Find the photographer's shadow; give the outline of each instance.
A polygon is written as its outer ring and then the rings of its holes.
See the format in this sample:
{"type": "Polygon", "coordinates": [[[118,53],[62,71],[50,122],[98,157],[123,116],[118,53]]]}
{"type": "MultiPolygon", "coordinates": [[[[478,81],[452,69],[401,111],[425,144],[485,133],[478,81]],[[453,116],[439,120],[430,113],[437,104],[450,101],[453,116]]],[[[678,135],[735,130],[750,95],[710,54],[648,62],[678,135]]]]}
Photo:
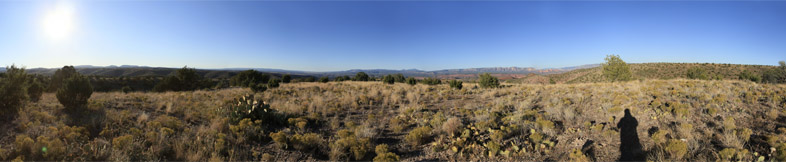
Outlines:
{"type": "Polygon", "coordinates": [[[638,137],[637,130],[638,122],[635,117],[632,116],[629,109],[625,109],[625,114],[623,118],[621,118],[617,126],[620,130],[620,142],[621,140],[620,149],[620,157],[617,161],[645,161],[645,155],[638,137]]]}

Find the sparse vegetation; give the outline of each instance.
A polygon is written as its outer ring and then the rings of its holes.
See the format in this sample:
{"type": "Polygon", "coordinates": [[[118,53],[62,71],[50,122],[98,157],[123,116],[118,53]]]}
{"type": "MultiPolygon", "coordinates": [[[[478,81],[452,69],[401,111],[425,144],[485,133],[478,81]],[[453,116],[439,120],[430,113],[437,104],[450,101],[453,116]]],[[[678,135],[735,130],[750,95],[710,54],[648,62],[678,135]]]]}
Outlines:
{"type": "MultiPolygon", "coordinates": [[[[198,161],[202,160],[235,161],[335,160],[388,161],[428,159],[448,161],[569,161],[615,161],[619,156],[618,149],[620,130],[615,128],[625,107],[638,119],[639,139],[649,160],[682,161],[752,161],[760,159],[779,159],[786,141],[785,128],[777,131],[783,111],[786,88],[781,84],[764,84],[735,80],[712,81],[679,79],[671,80],[649,79],[635,82],[539,85],[531,84],[508,84],[495,88],[473,88],[475,83],[466,83],[460,91],[448,85],[431,86],[364,82],[292,83],[254,94],[253,89],[236,87],[220,89],[154,93],[95,92],[81,105],[92,117],[94,111],[102,110],[106,113],[92,123],[87,120],[73,124],[58,102],[57,93],[44,93],[38,103],[22,99],[13,119],[0,125],[9,130],[9,138],[0,138],[0,156],[0,160],[145,161],[198,161]],[[581,147],[592,139],[594,150],[581,147]],[[47,146],[47,152],[40,151],[43,146],[47,146]]],[[[0,79],[0,85],[6,85],[15,72],[10,71],[0,79]]],[[[85,81],[73,82],[66,79],[62,85],[84,85],[85,81]]],[[[259,83],[258,87],[268,88],[268,83],[259,83]]],[[[21,93],[22,98],[28,97],[27,93],[21,93]]]]}
{"type": "Polygon", "coordinates": [[[440,79],[434,78],[425,78],[421,81],[423,84],[430,85],[437,85],[442,83],[440,79]]]}
{"type": "Polygon", "coordinates": [[[708,74],[701,68],[697,67],[696,67],[689,69],[686,75],[688,79],[694,79],[709,80],[710,78],[708,74]]]}

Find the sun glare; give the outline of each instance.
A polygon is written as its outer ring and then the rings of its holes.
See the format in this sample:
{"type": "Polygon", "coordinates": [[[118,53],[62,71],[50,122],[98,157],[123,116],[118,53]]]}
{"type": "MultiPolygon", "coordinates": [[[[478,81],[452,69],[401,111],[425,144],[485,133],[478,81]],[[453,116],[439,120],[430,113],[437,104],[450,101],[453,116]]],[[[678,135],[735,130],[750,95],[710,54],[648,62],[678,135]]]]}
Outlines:
{"type": "Polygon", "coordinates": [[[44,35],[51,40],[58,41],[64,40],[70,36],[73,32],[75,28],[75,15],[73,7],[65,3],[59,3],[51,9],[46,12],[43,18],[42,25],[42,30],[44,35]]]}

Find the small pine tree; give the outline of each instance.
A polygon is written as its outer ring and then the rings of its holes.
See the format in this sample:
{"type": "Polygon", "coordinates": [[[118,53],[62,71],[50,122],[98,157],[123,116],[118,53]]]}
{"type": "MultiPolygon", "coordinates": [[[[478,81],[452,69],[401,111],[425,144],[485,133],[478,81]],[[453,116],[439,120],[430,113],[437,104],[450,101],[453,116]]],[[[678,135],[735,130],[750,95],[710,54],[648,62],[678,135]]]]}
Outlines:
{"type": "Polygon", "coordinates": [[[395,80],[394,76],[390,75],[387,75],[382,78],[383,83],[392,84],[396,83],[395,82],[395,80]]]}
{"type": "Polygon", "coordinates": [[[64,111],[69,114],[81,113],[82,111],[86,109],[86,105],[88,100],[91,96],[93,92],[93,88],[87,78],[78,74],[68,79],[67,78],[61,88],[57,90],[56,96],[59,102],[65,107],[64,111]]]}
{"type": "Polygon", "coordinates": [[[25,86],[28,76],[25,72],[25,68],[18,68],[13,65],[6,68],[6,72],[3,78],[0,78],[0,121],[7,120],[12,120],[16,116],[19,109],[27,98],[28,97],[26,91],[25,86]]]}
{"type": "Polygon", "coordinates": [[[416,85],[418,81],[414,77],[410,77],[406,79],[406,83],[410,85],[416,85]]]}
{"type": "Polygon", "coordinates": [[[329,82],[329,78],[327,77],[322,77],[318,80],[320,81],[318,82],[325,83],[329,82]]]}
{"type": "Polygon", "coordinates": [[[268,86],[266,87],[270,88],[270,89],[279,87],[279,84],[280,80],[278,79],[272,79],[268,82],[268,86]]]}
{"type": "Polygon", "coordinates": [[[286,74],[282,76],[282,83],[290,83],[292,78],[290,74],[286,74]]]}
{"type": "Polygon", "coordinates": [[[44,90],[45,90],[42,84],[36,79],[34,79],[28,87],[27,90],[30,101],[34,102],[38,102],[42,96],[44,90]]]}
{"type": "Polygon", "coordinates": [[[55,74],[52,77],[52,81],[51,79],[50,84],[47,90],[49,92],[53,92],[60,88],[63,83],[65,79],[71,78],[73,76],[77,75],[78,73],[74,67],[72,66],[64,66],[63,68],[56,70],[55,74]]]}
{"type": "Polygon", "coordinates": [[[448,81],[449,84],[451,88],[460,89],[458,90],[462,89],[463,85],[462,86],[463,82],[462,81],[456,80],[455,80],[448,81]]]}
{"type": "Polygon", "coordinates": [[[406,79],[403,74],[399,73],[395,74],[392,77],[394,78],[395,82],[403,83],[405,80],[406,79]]]}
{"type": "Polygon", "coordinates": [[[479,76],[479,85],[483,88],[496,88],[500,86],[500,83],[498,78],[492,76],[488,73],[484,73],[480,75],[479,76]]]}
{"type": "Polygon", "coordinates": [[[615,82],[628,81],[632,79],[632,75],[629,66],[617,55],[608,55],[605,59],[606,62],[602,64],[603,74],[603,76],[607,79],[612,82],[615,82]]]}

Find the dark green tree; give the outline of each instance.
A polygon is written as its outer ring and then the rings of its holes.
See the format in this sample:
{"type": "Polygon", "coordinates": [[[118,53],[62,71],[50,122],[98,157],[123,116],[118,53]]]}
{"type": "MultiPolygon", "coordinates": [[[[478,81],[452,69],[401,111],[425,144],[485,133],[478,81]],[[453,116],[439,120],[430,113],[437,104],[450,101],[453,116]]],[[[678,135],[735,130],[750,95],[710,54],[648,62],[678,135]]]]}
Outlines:
{"type": "Polygon", "coordinates": [[[369,81],[370,79],[369,75],[368,75],[364,72],[358,72],[353,79],[355,81],[369,81]]]}
{"type": "Polygon", "coordinates": [[[403,74],[399,73],[395,74],[394,73],[392,77],[395,79],[395,82],[404,83],[406,78],[405,78],[403,74]]]}
{"type": "Polygon", "coordinates": [[[18,68],[13,65],[6,68],[6,72],[2,78],[0,78],[0,121],[9,120],[13,120],[16,116],[18,111],[21,107],[24,102],[28,99],[28,95],[26,91],[26,85],[28,77],[26,73],[24,68],[18,68]]]}
{"type": "Polygon", "coordinates": [[[329,78],[327,77],[322,77],[318,80],[320,81],[318,82],[325,83],[329,82],[329,78]]]}
{"type": "Polygon", "coordinates": [[[65,80],[61,88],[58,89],[56,96],[59,102],[65,107],[64,111],[69,114],[80,113],[86,109],[87,102],[93,93],[93,89],[87,77],[77,74],[65,80]]]}
{"type": "Polygon", "coordinates": [[[31,81],[27,89],[28,95],[28,96],[32,102],[38,102],[42,96],[44,90],[45,90],[43,85],[37,80],[39,79],[33,79],[32,83],[31,81]]]}
{"type": "Polygon", "coordinates": [[[290,83],[292,79],[291,75],[290,74],[286,74],[282,76],[282,83],[290,83]]]}
{"type": "Polygon", "coordinates": [[[248,87],[261,83],[266,83],[270,80],[270,75],[264,74],[261,73],[255,70],[247,70],[239,73],[231,78],[230,79],[230,85],[235,86],[248,87]]]}
{"type": "Polygon", "coordinates": [[[267,85],[269,86],[266,86],[270,89],[279,87],[280,80],[278,79],[272,79],[268,81],[267,85]]]}
{"type": "Polygon", "coordinates": [[[303,78],[303,82],[314,82],[316,81],[316,77],[312,76],[308,76],[308,77],[303,78]]]}
{"type": "Polygon", "coordinates": [[[605,59],[606,62],[602,64],[603,74],[604,77],[608,80],[612,82],[615,82],[628,81],[632,79],[632,75],[629,66],[617,55],[608,55],[605,59]]]}
{"type": "Polygon", "coordinates": [[[175,75],[166,77],[153,88],[153,90],[158,92],[173,91],[190,91],[205,88],[209,88],[212,84],[197,73],[195,69],[186,67],[183,67],[175,72],[175,75]]]}
{"type": "Polygon", "coordinates": [[[406,79],[406,83],[410,85],[416,85],[418,81],[414,77],[410,77],[406,79]]]}
{"type": "Polygon", "coordinates": [[[382,78],[383,83],[392,84],[396,83],[395,82],[395,77],[391,75],[387,75],[382,78]]]}
{"type": "Polygon", "coordinates": [[[78,73],[74,67],[72,66],[64,66],[63,68],[56,70],[55,74],[53,75],[48,88],[47,91],[49,92],[53,92],[60,88],[63,83],[64,80],[72,77],[73,76],[77,75],[78,73]]]}
{"type": "Polygon", "coordinates": [[[267,85],[263,83],[259,83],[250,87],[253,92],[258,93],[263,92],[267,90],[267,85]]]}

